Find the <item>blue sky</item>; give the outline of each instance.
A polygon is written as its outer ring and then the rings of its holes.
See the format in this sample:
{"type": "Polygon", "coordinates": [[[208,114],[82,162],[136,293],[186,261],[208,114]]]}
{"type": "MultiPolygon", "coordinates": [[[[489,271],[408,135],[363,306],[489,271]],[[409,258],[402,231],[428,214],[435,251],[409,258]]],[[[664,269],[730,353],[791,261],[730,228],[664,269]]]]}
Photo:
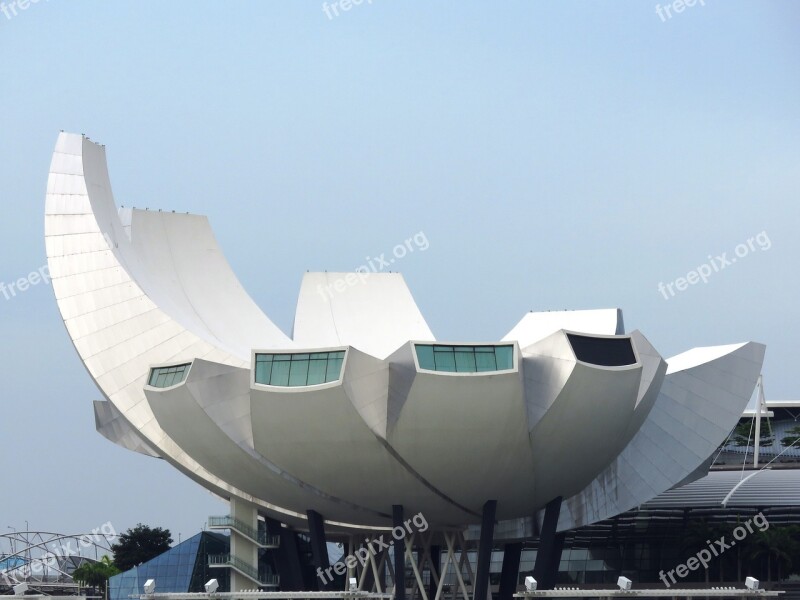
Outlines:
{"type": "MultiPolygon", "coordinates": [[[[438,339],[498,340],[529,310],[622,307],[628,329],[640,329],[665,357],[696,346],[755,340],[768,344],[764,374],[768,399],[800,397],[796,378],[800,239],[800,3],[785,1],[706,0],[663,21],[650,1],[456,3],[373,0],[328,19],[320,2],[118,2],[42,0],[8,17],[0,14],[0,282],[12,282],[44,265],[43,210],[48,164],[58,130],[83,132],[106,145],[117,203],[206,214],[245,288],[278,325],[290,332],[300,279],[306,270],[350,270],[421,231],[431,244],[392,265],[402,272],[438,339]],[[679,292],[674,281],[759,235],[770,244],[753,244],[736,262],[679,292]],[[674,295],[659,293],[658,283],[673,284],[674,295]]],[[[7,300],[0,295],[0,472],[0,531],[10,526],[69,532],[92,529],[110,520],[119,531],[141,521],[188,536],[201,529],[208,515],[225,513],[225,506],[164,463],[119,449],[94,432],[91,400],[101,398],[70,344],[49,286],[41,284],[7,300]]]]}

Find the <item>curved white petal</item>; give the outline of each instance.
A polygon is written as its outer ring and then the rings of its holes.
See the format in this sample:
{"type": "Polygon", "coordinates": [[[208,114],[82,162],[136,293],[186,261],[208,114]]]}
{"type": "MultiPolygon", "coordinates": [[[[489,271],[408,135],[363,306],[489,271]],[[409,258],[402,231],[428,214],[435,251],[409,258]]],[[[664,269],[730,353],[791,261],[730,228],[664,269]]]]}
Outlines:
{"type": "Polygon", "coordinates": [[[504,337],[502,341],[517,341],[520,347],[524,348],[545,338],[559,330],[566,330],[597,335],[624,335],[624,323],[621,309],[596,309],[592,310],[528,312],[504,337]]]}
{"type": "MultiPolygon", "coordinates": [[[[131,241],[137,220],[134,214],[129,236],[115,206],[108,177],[104,148],[79,135],[63,133],[58,138],[48,178],[45,217],[45,238],[52,285],[67,330],[90,375],[130,428],[163,457],[188,475],[221,496],[238,495],[288,518],[304,516],[250,495],[205,470],[165,433],[154,416],[143,391],[151,366],[171,362],[188,362],[198,357],[249,369],[249,350],[243,357],[235,339],[231,345],[220,342],[213,322],[205,311],[180,312],[182,281],[174,281],[169,288],[163,283],[171,266],[156,275],[147,270],[148,259],[139,257],[131,241]]],[[[280,343],[268,326],[261,336],[265,344],[280,343]]],[[[187,274],[187,282],[197,282],[199,274],[187,274]]],[[[220,268],[222,258],[219,254],[211,260],[220,268]]],[[[234,302],[242,302],[242,297],[234,292],[234,302]]],[[[233,308],[252,309],[235,303],[233,308]]],[[[265,316],[260,323],[270,323],[265,316]]]]}
{"type": "Polygon", "coordinates": [[[295,316],[293,338],[299,348],[353,346],[366,353],[381,359],[385,358],[411,339],[431,340],[435,339],[400,273],[322,273],[305,273],[302,283],[295,316]]]}
{"type": "Polygon", "coordinates": [[[655,404],[636,435],[616,459],[581,492],[566,500],[559,521],[559,531],[592,523],[628,510],[653,498],[678,484],[687,482],[690,476],[699,476],[715,450],[724,441],[738,421],[751,396],[761,370],[766,346],[751,342],[743,344],[696,349],[667,361],[671,365],[679,364],[682,368],[667,374],[655,404]],[[712,357],[706,362],[692,359],[690,367],[681,361],[686,355],[712,357]]]}

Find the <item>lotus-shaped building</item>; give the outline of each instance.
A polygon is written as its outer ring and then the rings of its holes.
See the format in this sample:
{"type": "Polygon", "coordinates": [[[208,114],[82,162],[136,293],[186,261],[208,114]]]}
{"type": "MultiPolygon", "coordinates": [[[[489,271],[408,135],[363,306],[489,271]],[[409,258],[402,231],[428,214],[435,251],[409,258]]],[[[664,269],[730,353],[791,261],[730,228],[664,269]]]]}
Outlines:
{"type": "Polygon", "coordinates": [[[399,273],[306,273],[302,281],[291,337],[279,329],[246,294],[225,259],[204,216],[116,207],[112,194],[103,147],[80,135],[63,133],[58,137],[48,180],[45,223],[47,254],[55,295],[69,335],[104,399],[94,404],[97,431],[123,447],[162,459],[232,504],[231,528],[240,533],[238,554],[251,562],[253,548],[265,546],[247,527],[257,528],[259,515],[291,529],[315,532],[323,523],[331,535],[393,526],[399,514],[423,514],[432,531],[454,531],[491,520],[497,538],[505,532],[541,533],[551,505],[550,530],[563,531],[613,516],[706,473],[712,454],[736,424],[751,395],[763,362],[764,346],[754,343],[698,348],[665,360],[639,331],[626,332],[619,309],[527,313],[511,331],[492,342],[436,340],[399,273]]]}

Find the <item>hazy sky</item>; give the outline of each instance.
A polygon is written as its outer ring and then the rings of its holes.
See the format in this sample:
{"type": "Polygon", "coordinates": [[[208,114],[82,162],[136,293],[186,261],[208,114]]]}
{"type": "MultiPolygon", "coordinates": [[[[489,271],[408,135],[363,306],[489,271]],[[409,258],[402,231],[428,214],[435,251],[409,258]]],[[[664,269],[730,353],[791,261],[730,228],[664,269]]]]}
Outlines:
{"type": "MultiPolygon", "coordinates": [[[[374,0],[326,14],[320,2],[119,2],[43,0],[0,16],[0,282],[10,283],[45,265],[43,214],[48,166],[58,130],[81,132],[106,145],[117,203],[206,214],[244,287],[279,326],[290,333],[299,284],[305,270],[351,270],[421,231],[430,246],[396,262],[439,340],[498,340],[529,310],[622,307],[627,329],[640,329],[666,358],[691,347],[754,340],[768,344],[764,374],[768,399],[800,397],[797,365],[800,234],[800,2],[708,0],[671,15],[651,1],[559,2],[425,2],[374,0]],[[707,283],[688,274],[699,267],[707,283]]],[[[49,285],[40,284],[8,300],[0,294],[0,531],[10,527],[77,532],[111,521],[119,531],[141,521],[188,536],[201,529],[209,515],[226,513],[226,506],[166,464],[120,449],[95,433],[91,400],[101,398],[68,339],[49,285]]]]}

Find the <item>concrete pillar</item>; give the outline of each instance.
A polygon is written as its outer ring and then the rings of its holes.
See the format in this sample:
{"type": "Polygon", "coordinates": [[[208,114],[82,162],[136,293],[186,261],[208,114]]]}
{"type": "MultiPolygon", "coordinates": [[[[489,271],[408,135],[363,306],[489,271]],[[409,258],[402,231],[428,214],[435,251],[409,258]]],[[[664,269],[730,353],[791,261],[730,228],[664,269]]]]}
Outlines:
{"type": "MultiPolygon", "coordinates": [[[[235,530],[231,530],[230,543],[230,553],[232,557],[245,563],[258,573],[258,546],[251,540],[235,530]]],[[[256,530],[258,529],[258,511],[255,505],[239,498],[232,497],[230,501],[230,513],[233,518],[256,530]]],[[[257,586],[252,580],[231,568],[231,591],[234,592],[252,589],[257,586]]]]}
{"type": "MultiPolygon", "coordinates": [[[[399,540],[396,539],[393,547],[394,555],[395,589],[395,600],[405,600],[406,593],[405,582],[405,537],[399,540]]],[[[392,509],[393,521],[393,527],[399,527],[404,530],[404,524],[403,522],[404,514],[402,505],[393,505],[392,509]]]]}
{"type": "MultiPolygon", "coordinates": [[[[432,564],[431,568],[437,575],[441,575],[441,547],[437,545],[432,545],[430,548],[430,553],[432,564]]],[[[428,595],[430,600],[434,598],[437,590],[437,586],[435,578],[431,574],[429,585],[428,595]]]]}
{"type": "MultiPolygon", "coordinates": [[[[481,530],[478,548],[477,570],[475,577],[473,596],[474,600],[487,600],[489,581],[491,556],[493,545],[493,538],[497,501],[493,500],[489,500],[483,505],[481,530]]],[[[488,600],[492,600],[490,596],[488,600]]]]}
{"type": "Polygon", "coordinates": [[[545,590],[553,589],[556,581],[564,539],[564,535],[556,532],[562,501],[562,497],[557,497],[549,502],[545,508],[545,512],[540,534],[536,562],[534,568],[534,576],[538,584],[538,589],[545,590]]]}

